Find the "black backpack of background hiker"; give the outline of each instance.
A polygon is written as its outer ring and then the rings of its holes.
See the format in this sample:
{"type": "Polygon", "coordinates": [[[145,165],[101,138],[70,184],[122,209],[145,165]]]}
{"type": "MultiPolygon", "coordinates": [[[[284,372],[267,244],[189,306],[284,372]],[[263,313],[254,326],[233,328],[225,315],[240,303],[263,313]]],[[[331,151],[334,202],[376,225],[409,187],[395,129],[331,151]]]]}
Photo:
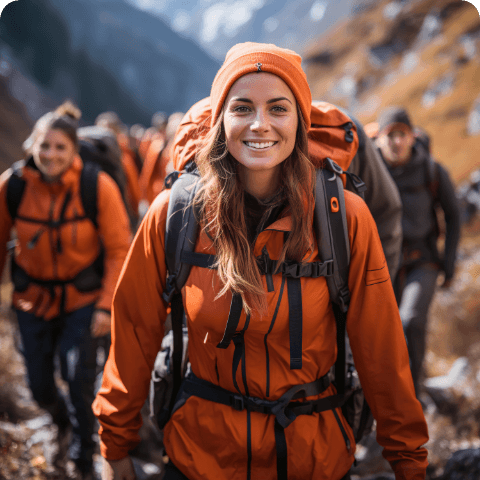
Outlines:
{"type": "Polygon", "coordinates": [[[96,165],[113,179],[119,188],[132,228],[136,222],[135,216],[127,199],[126,194],[127,178],[122,163],[122,152],[114,133],[107,129],[97,126],[80,127],[77,132],[79,140],[79,153],[85,165],[90,163],[96,165]]]}

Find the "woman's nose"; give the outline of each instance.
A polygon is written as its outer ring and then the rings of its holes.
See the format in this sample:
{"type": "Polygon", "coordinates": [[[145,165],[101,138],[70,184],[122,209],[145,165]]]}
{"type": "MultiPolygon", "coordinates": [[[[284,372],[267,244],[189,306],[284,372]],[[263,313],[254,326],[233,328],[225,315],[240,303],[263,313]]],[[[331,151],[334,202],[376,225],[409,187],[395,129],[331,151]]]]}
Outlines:
{"type": "Polygon", "coordinates": [[[256,113],[255,117],[250,127],[251,131],[263,131],[268,130],[269,126],[268,118],[264,111],[258,110],[256,113]]]}
{"type": "Polygon", "coordinates": [[[53,156],[53,152],[52,148],[46,148],[41,151],[41,155],[46,158],[51,158],[53,156]]]}

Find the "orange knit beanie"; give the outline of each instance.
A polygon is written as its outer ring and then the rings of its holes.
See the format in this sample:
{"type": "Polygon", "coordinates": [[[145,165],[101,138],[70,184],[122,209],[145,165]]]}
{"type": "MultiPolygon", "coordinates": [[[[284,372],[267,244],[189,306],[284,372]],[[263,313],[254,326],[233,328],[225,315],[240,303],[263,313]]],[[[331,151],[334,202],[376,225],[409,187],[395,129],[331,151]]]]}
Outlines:
{"type": "Polygon", "coordinates": [[[266,72],[274,74],[281,78],[289,87],[295,96],[304,118],[308,131],[310,127],[311,93],[306,76],[301,66],[301,57],[293,51],[278,47],[272,44],[264,44],[248,42],[235,45],[228,51],[223,65],[217,73],[212,85],[211,94],[211,105],[212,111],[211,126],[213,127],[220,113],[229,91],[235,81],[244,75],[255,72],[266,72]]]}

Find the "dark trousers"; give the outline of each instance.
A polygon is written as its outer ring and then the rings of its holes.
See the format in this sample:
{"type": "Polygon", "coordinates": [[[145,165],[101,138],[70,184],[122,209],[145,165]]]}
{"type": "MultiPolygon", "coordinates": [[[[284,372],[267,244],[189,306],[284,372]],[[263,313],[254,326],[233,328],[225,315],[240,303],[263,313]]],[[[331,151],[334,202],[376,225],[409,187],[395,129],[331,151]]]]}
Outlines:
{"type": "Polygon", "coordinates": [[[21,336],[30,389],[36,402],[51,413],[54,422],[62,429],[69,422],[63,399],[58,390],[54,381],[55,359],[56,354],[60,361],[61,377],[68,383],[70,419],[73,429],[72,442],[70,446],[70,456],[76,463],[80,471],[87,472],[92,466],[92,458],[95,448],[95,442],[92,436],[94,432],[94,417],[91,407],[94,397],[94,385],[96,370],[96,341],[90,335],[91,318],[94,310],[94,305],[90,305],[63,316],[47,321],[32,314],[17,310],[18,323],[21,336]]]}
{"type": "Polygon", "coordinates": [[[406,272],[403,281],[402,288],[398,295],[399,301],[399,310],[407,342],[413,380],[416,392],[418,397],[422,374],[422,370],[426,347],[426,337],[428,314],[429,308],[435,292],[438,273],[438,268],[432,264],[423,264],[406,272]]]}

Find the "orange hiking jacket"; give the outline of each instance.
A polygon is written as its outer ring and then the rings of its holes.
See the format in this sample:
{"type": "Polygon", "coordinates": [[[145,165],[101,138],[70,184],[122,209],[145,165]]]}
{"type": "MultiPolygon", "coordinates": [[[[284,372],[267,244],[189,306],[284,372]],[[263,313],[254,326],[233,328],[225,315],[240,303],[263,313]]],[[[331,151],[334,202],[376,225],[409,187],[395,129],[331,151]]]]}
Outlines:
{"type": "Polygon", "coordinates": [[[165,178],[173,169],[173,164],[171,161],[172,143],[165,144],[163,139],[158,138],[152,141],[147,153],[140,177],[140,191],[141,199],[147,201],[150,205],[157,195],[163,190],[165,178]]]}
{"type": "Polygon", "coordinates": [[[137,169],[133,155],[129,150],[122,150],[122,164],[125,174],[127,182],[126,189],[126,193],[127,199],[135,217],[138,218],[138,205],[140,200],[140,196],[139,177],[137,169]]]}
{"type": "MultiPolygon", "coordinates": [[[[99,254],[101,244],[105,253],[102,288],[89,292],[80,292],[71,283],[65,286],[65,312],[71,312],[95,302],[97,308],[110,311],[114,288],[130,243],[131,234],[127,215],[117,184],[106,174],[102,172],[98,176],[97,210],[98,231],[89,219],[71,220],[85,215],[80,194],[80,177],[83,166],[82,160],[77,156],[72,165],[62,176],[59,183],[45,183],[38,170],[28,165],[23,168],[23,178],[26,184],[14,223],[8,211],[6,196],[11,170],[4,172],[0,178],[0,272],[4,265],[7,253],[6,246],[13,226],[16,230],[18,243],[15,249],[15,262],[33,278],[45,280],[68,280],[93,263],[99,254]],[[73,193],[65,211],[65,222],[58,228],[23,220],[21,216],[42,220],[58,220],[68,191],[73,193]],[[37,236],[36,244],[31,241],[37,236]]],[[[30,312],[47,320],[59,316],[62,292],[62,287],[55,286],[52,293],[49,288],[31,282],[24,292],[14,291],[12,302],[15,308],[30,312]]]]}
{"type": "MultiPolygon", "coordinates": [[[[427,427],[421,406],[415,396],[404,335],[384,256],[373,219],[363,200],[349,192],[344,192],[351,249],[350,279],[351,301],[347,319],[347,328],[356,364],[366,397],[377,421],[377,438],[395,472],[397,480],[424,480],[427,464],[427,450],[422,447],[428,440],[427,427]]],[[[111,460],[124,458],[139,441],[138,430],[142,423],[140,411],[147,397],[152,368],[163,337],[167,306],[162,298],[167,276],[164,249],[165,227],[170,190],[166,190],[158,196],[141,224],[127,258],[114,295],[112,323],[112,347],[104,371],[103,384],[92,407],[100,422],[101,454],[111,460]]],[[[292,386],[311,382],[326,374],[336,359],[336,326],[325,278],[301,278],[303,318],[303,367],[299,370],[290,370],[289,345],[289,311],[287,290],[280,275],[273,275],[274,291],[267,294],[268,314],[260,316],[254,312],[244,336],[245,344],[244,366],[236,371],[236,381],[244,393],[243,369],[249,395],[275,401],[292,386]]],[[[255,412],[237,411],[228,406],[191,396],[173,415],[164,430],[164,442],[167,454],[175,465],[191,480],[226,480],[247,478],[249,444],[251,448],[251,479],[277,479],[276,452],[274,429],[275,417],[255,412]]],[[[216,348],[223,335],[230,307],[231,294],[215,299],[221,287],[216,271],[193,266],[182,292],[189,333],[189,354],[193,373],[200,378],[235,392],[232,374],[234,342],[226,349],[216,348]]],[[[339,426],[332,411],[299,416],[285,430],[288,453],[288,477],[299,479],[338,480],[349,470],[354,460],[355,444],[352,433],[341,412],[336,410],[353,446],[349,452],[339,426]]],[[[291,230],[291,218],[285,214],[258,235],[253,253],[258,257],[265,246],[271,259],[278,259],[283,245],[284,233],[291,230]]],[[[214,254],[213,245],[203,230],[196,243],[195,252],[214,254]]],[[[246,317],[243,311],[237,330],[244,329],[246,317]]],[[[335,388],[331,385],[320,397],[333,394],[335,388]]],[[[318,261],[316,252],[307,261],[318,261]]]]}

